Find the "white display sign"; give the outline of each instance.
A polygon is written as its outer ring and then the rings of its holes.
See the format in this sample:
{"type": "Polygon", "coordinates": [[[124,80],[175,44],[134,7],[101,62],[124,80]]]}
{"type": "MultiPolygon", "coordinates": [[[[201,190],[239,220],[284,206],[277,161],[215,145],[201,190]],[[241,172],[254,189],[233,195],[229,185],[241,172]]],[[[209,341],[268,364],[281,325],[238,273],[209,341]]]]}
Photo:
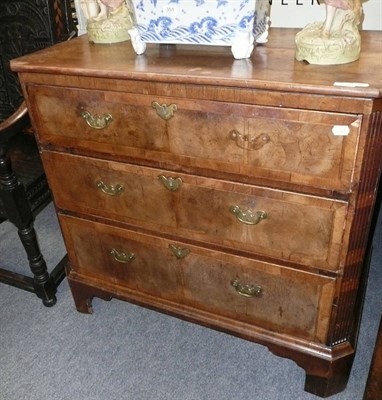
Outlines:
{"type": "MultiPolygon", "coordinates": [[[[303,27],[312,22],[324,20],[325,18],[325,9],[324,0],[270,0],[272,4],[271,11],[271,26],[276,27],[281,27],[298,28],[303,27]]],[[[364,20],[362,26],[362,30],[382,30],[382,0],[363,0],[364,20]]]]}

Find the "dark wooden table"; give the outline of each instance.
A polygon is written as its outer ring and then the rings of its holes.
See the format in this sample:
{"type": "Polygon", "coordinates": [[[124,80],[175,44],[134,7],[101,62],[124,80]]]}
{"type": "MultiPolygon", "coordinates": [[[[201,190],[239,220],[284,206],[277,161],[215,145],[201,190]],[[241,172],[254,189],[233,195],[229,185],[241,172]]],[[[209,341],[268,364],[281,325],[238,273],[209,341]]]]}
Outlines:
{"type": "Polygon", "coordinates": [[[382,399],[382,318],[381,321],[377,338],[375,348],[367,382],[366,386],[363,400],[373,400],[382,399]]]}

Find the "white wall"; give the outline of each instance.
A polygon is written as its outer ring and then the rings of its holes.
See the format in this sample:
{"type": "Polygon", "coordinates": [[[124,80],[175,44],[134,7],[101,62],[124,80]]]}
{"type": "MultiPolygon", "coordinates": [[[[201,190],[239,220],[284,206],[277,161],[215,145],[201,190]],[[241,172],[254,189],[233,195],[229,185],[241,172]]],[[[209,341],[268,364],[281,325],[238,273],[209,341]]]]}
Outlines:
{"type": "MultiPolygon", "coordinates": [[[[316,0],[272,0],[271,17],[272,27],[292,27],[299,28],[304,26],[311,22],[324,20],[325,16],[325,8],[323,0],[318,1],[316,0]]],[[[382,0],[363,0],[364,19],[363,26],[363,30],[382,30],[382,0]]]]}
{"type": "MultiPolygon", "coordinates": [[[[273,27],[286,27],[299,28],[304,26],[311,22],[324,20],[325,16],[325,8],[323,0],[319,4],[318,0],[272,0],[271,19],[273,27]]],[[[365,18],[364,17],[363,30],[382,30],[382,0],[364,0],[363,6],[365,18]]],[[[79,20],[79,34],[86,34],[86,21],[81,11],[80,0],[74,0],[79,20]]],[[[238,0],[229,0],[232,1],[240,1],[238,0]]]]}

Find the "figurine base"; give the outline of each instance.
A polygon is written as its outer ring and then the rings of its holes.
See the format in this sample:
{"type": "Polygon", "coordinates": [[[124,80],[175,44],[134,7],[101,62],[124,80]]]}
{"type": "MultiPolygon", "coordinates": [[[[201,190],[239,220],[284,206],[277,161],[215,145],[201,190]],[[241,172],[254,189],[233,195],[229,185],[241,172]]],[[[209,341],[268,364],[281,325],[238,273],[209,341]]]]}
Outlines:
{"type": "Polygon", "coordinates": [[[299,61],[306,61],[311,64],[326,65],[333,65],[349,63],[355,61],[360,58],[361,44],[361,39],[357,25],[354,18],[352,11],[346,10],[337,10],[337,24],[327,38],[323,33],[323,23],[313,23],[308,25],[301,31],[297,34],[295,39],[296,45],[296,49],[295,58],[299,61]]]}
{"type": "Polygon", "coordinates": [[[126,6],[122,6],[116,13],[110,13],[107,17],[99,19],[95,18],[87,20],[87,29],[89,42],[95,43],[108,44],[116,43],[131,40],[128,31],[133,25],[130,13],[126,6]]]}

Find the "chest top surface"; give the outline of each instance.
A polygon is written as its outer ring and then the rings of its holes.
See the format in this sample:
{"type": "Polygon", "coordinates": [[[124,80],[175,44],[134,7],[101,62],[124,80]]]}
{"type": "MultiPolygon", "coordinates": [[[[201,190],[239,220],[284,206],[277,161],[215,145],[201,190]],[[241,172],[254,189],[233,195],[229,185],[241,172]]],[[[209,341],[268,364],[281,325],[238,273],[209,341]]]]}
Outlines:
{"type": "Polygon", "coordinates": [[[250,59],[234,60],[229,48],[208,46],[169,46],[149,45],[145,55],[136,56],[130,42],[108,45],[98,45],[89,43],[86,34],[69,42],[62,43],[30,55],[13,60],[11,66],[14,71],[22,73],[35,73],[69,75],[141,81],[222,86],[287,92],[321,94],[326,95],[365,98],[382,98],[382,32],[366,31],[362,32],[362,52],[359,60],[348,64],[328,66],[311,65],[307,63],[296,61],[294,57],[295,47],[294,37],[298,30],[294,29],[272,28],[270,34],[269,41],[266,45],[257,47],[250,59]],[[333,85],[337,82],[361,83],[363,87],[346,87],[333,85]]]}

